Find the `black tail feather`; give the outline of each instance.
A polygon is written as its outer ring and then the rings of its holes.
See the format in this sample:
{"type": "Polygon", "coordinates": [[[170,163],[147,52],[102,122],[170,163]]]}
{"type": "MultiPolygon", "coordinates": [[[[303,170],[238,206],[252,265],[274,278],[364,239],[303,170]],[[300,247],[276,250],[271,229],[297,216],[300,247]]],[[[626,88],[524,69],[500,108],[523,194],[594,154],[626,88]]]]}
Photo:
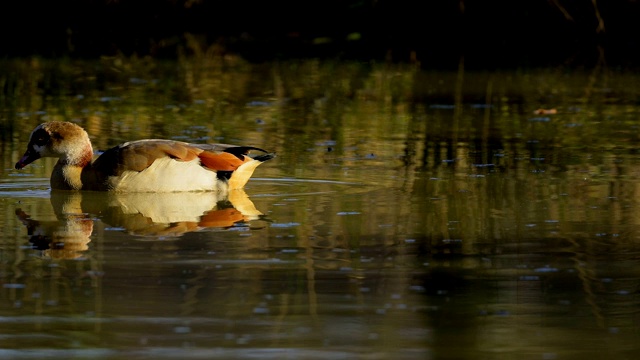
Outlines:
{"type": "Polygon", "coordinates": [[[267,153],[267,154],[251,157],[255,160],[257,160],[263,162],[274,158],[277,155],[274,153],[267,153]]]}
{"type": "Polygon", "coordinates": [[[230,179],[232,175],[233,171],[223,171],[219,170],[217,171],[216,172],[217,178],[221,180],[226,181],[230,179]]]}
{"type": "Polygon", "coordinates": [[[267,151],[260,148],[249,146],[234,146],[236,147],[231,147],[224,150],[224,152],[230,153],[234,155],[240,159],[243,159],[243,155],[246,155],[249,151],[253,150],[260,151],[264,153],[267,153],[267,151]]]}

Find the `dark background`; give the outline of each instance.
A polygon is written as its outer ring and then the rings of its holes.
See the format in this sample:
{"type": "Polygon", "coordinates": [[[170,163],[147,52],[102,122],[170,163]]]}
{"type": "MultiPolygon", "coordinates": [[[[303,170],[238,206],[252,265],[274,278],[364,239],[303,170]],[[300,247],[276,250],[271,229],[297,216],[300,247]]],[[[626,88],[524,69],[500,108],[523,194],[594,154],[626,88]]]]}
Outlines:
{"type": "Polygon", "coordinates": [[[180,54],[203,52],[239,55],[250,61],[315,57],[419,63],[424,68],[456,67],[463,54],[466,67],[495,68],[546,66],[557,64],[588,66],[605,59],[608,65],[633,69],[639,60],[640,2],[635,0],[593,1],[555,0],[482,1],[446,0],[322,0],[297,1],[115,0],[31,1],[1,1],[0,57],[30,56],[91,58],[102,56],[151,56],[159,58],[174,58],[180,54]],[[605,29],[598,30],[598,15],[605,29]],[[358,40],[347,40],[350,34],[358,40]]]}

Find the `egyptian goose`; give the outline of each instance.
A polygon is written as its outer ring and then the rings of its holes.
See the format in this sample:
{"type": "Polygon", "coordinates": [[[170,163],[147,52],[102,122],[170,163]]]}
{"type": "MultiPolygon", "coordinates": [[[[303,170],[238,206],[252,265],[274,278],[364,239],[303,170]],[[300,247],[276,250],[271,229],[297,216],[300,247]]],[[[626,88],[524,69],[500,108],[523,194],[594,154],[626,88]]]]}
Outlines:
{"type": "Polygon", "coordinates": [[[75,123],[54,121],[41,124],[32,131],[25,155],[15,164],[16,169],[21,169],[28,164],[42,157],[59,157],[51,176],[51,188],[58,190],[91,190],[102,191],[135,192],[226,191],[243,187],[249,179],[257,166],[276,155],[255,147],[218,144],[194,144],[178,141],[151,139],[127,142],[105,151],[93,162],[93,149],[87,132],[75,123]],[[252,149],[265,154],[254,156],[247,155],[252,149]]]}

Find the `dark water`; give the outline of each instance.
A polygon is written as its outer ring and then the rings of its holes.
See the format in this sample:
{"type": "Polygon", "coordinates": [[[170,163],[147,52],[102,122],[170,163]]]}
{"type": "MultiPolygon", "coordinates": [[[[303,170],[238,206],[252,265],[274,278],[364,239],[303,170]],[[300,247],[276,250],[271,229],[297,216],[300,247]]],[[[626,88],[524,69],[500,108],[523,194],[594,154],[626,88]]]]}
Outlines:
{"type": "Polygon", "coordinates": [[[105,59],[98,63],[7,61],[1,74],[2,174],[0,181],[0,284],[0,354],[7,358],[281,358],[302,359],[634,359],[640,347],[640,156],[638,152],[638,76],[600,68],[573,72],[556,69],[502,73],[425,73],[409,67],[311,61],[253,65],[234,59],[204,59],[162,63],[140,60],[105,59]],[[142,194],[50,193],[47,180],[54,161],[39,161],[20,171],[13,170],[34,125],[47,120],[72,120],[86,127],[99,150],[129,139],[152,137],[247,144],[277,152],[279,157],[260,166],[244,191],[222,198],[212,194],[142,194]]]}

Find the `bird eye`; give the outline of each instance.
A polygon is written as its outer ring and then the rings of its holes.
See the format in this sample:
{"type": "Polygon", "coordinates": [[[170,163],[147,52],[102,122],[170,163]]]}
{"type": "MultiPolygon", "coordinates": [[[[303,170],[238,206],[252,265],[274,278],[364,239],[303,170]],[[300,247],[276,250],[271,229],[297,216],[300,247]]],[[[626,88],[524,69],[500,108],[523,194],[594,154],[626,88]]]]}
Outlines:
{"type": "Polygon", "coordinates": [[[46,145],[50,138],[50,137],[46,132],[42,131],[38,131],[32,135],[32,137],[31,141],[36,145],[41,146],[46,145]]]}

